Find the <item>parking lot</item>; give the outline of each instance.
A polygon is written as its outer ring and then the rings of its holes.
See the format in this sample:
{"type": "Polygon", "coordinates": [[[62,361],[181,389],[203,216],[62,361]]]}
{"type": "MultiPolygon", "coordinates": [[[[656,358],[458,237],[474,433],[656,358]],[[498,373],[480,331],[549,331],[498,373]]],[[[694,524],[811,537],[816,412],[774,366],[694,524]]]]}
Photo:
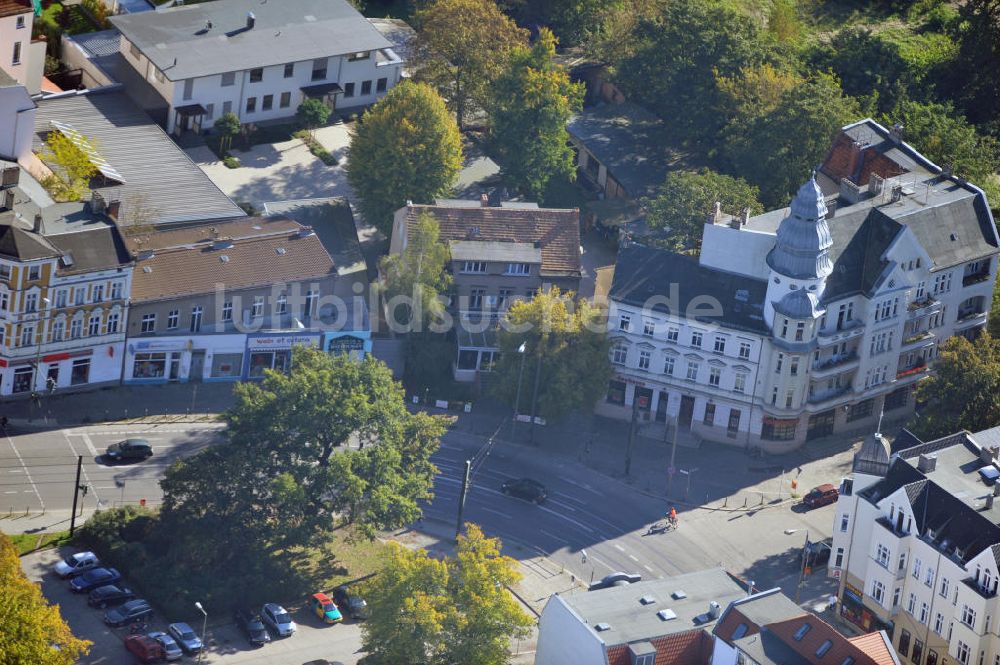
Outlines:
{"type": "MultiPolygon", "coordinates": [[[[206,636],[208,647],[202,662],[214,665],[299,665],[320,658],[349,665],[355,665],[360,657],[360,628],[358,623],[348,620],[341,624],[325,625],[312,615],[304,599],[300,608],[287,607],[298,626],[296,634],[288,638],[276,639],[261,648],[252,647],[228,616],[223,617],[213,616],[212,607],[205,607],[209,614],[209,624],[206,636]]],[[[22,567],[29,579],[39,582],[46,598],[60,606],[63,616],[75,635],[93,642],[89,656],[79,661],[85,665],[133,664],[137,660],[123,648],[123,640],[130,632],[128,628],[111,628],[103,623],[103,610],[93,609],[87,605],[86,594],[75,594],[69,590],[69,582],[59,578],[52,570],[60,557],[60,551],[48,550],[22,557],[22,567]]],[[[165,617],[156,612],[150,622],[150,630],[165,631],[169,622],[186,621],[199,633],[201,629],[201,618],[195,607],[189,617],[165,617]]],[[[184,656],[180,662],[194,662],[196,657],[184,656]]],[[[150,602],[156,610],[156,600],[151,598],[150,602]]]]}

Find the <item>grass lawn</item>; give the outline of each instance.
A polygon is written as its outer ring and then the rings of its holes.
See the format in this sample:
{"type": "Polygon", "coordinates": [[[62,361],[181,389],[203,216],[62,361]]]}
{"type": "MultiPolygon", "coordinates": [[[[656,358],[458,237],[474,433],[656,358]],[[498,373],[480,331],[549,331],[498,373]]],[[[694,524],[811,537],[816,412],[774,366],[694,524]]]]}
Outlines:
{"type": "Polygon", "coordinates": [[[369,576],[381,569],[383,556],[388,544],[379,540],[370,541],[360,535],[350,526],[337,531],[336,536],[323,546],[308,551],[303,555],[302,566],[312,568],[315,572],[314,578],[319,589],[329,590],[339,585],[354,582],[369,576]]]}
{"type": "Polygon", "coordinates": [[[9,535],[18,551],[18,555],[23,555],[39,549],[44,549],[61,546],[69,542],[69,530],[63,531],[47,532],[35,534],[15,534],[9,535]]]}

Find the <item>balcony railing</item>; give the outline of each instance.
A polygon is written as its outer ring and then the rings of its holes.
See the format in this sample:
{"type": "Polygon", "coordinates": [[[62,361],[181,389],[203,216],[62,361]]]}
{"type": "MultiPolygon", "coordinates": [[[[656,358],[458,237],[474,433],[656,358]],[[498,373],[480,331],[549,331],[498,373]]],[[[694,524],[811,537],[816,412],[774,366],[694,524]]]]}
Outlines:
{"type": "Polygon", "coordinates": [[[987,313],[976,308],[971,308],[973,309],[959,310],[957,318],[957,323],[961,323],[975,319],[979,317],[985,317],[987,313]]]}
{"type": "Polygon", "coordinates": [[[932,331],[926,330],[914,334],[904,339],[902,345],[904,347],[933,339],[935,335],[932,331]]]}
{"type": "Polygon", "coordinates": [[[902,369],[897,372],[896,378],[899,379],[918,374],[927,370],[928,368],[926,362],[924,362],[909,368],[902,369]]]}
{"type": "Polygon", "coordinates": [[[847,385],[836,388],[827,390],[809,395],[807,402],[811,404],[816,404],[840,397],[850,391],[850,385],[847,385]]]}
{"type": "Polygon", "coordinates": [[[980,283],[987,281],[990,277],[990,273],[987,271],[972,274],[964,276],[962,281],[963,287],[971,286],[980,283]]]}
{"type": "Polygon", "coordinates": [[[816,361],[813,365],[813,370],[817,372],[822,372],[848,364],[858,359],[857,351],[851,351],[845,354],[839,354],[816,361]]]}
{"type": "Polygon", "coordinates": [[[908,319],[914,319],[924,315],[929,314],[936,308],[940,307],[940,301],[928,295],[926,295],[921,298],[910,302],[907,307],[908,311],[907,316],[908,319]]]}

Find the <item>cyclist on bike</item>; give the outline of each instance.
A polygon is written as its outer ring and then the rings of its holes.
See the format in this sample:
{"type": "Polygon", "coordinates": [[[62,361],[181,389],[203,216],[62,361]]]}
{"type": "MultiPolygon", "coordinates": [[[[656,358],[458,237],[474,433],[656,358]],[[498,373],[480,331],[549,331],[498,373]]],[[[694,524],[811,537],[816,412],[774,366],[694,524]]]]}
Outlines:
{"type": "Polygon", "coordinates": [[[671,507],[668,516],[668,520],[670,524],[676,526],[678,522],[678,514],[675,507],[671,507]]]}

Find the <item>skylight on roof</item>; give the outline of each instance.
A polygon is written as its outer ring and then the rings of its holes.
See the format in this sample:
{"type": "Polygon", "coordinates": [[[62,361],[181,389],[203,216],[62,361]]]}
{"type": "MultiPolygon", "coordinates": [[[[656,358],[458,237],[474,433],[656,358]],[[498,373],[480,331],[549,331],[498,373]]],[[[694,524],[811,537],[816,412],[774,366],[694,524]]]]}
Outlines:
{"type": "Polygon", "coordinates": [[[733,640],[739,639],[746,635],[748,631],[748,625],[744,623],[740,623],[737,627],[733,632],[732,637],[733,640]]]}
{"type": "Polygon", "coordinates": [[[795,633],[792,638],[797,641],[801,641],[811,628],[811,624],[805,622],[795,633]]]}

